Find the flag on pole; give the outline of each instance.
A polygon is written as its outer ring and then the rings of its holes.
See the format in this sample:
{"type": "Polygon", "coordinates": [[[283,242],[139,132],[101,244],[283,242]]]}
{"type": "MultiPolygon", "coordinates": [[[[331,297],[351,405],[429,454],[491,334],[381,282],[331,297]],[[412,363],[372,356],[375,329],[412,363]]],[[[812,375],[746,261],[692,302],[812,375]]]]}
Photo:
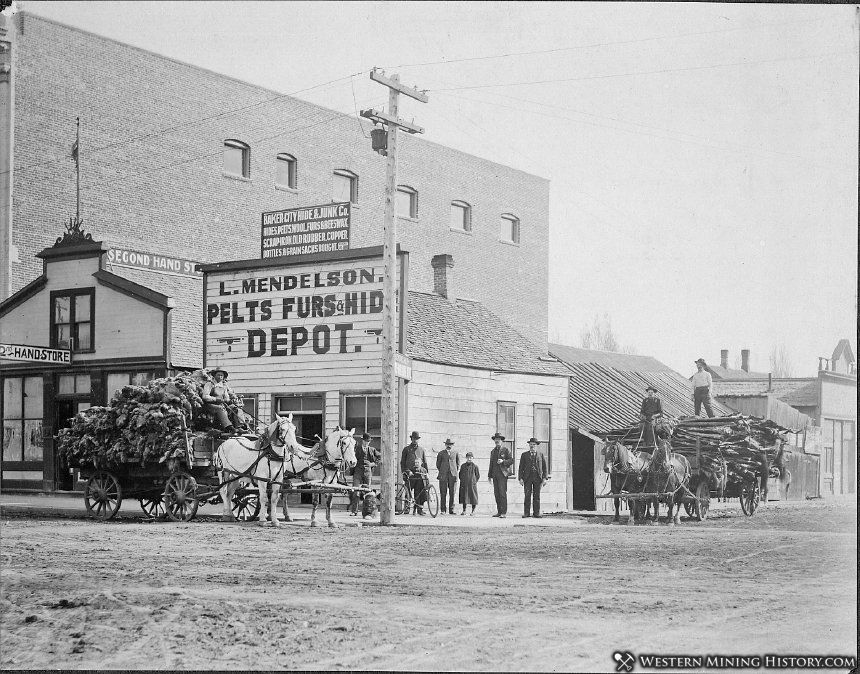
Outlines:
{"type": "Polygon", "coordinates": [[[77,163],[78,159],[78,140],[76,139],[73,144],[71,148],[70,154],[70,158],[77,163]]]}

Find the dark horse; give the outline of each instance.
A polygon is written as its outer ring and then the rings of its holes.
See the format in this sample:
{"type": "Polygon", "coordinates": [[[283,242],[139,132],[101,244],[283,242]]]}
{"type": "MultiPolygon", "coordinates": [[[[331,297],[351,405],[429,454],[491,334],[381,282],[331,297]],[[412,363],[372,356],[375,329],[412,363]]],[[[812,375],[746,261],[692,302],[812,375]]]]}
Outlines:
{"type": "Polygon", "coordinates": [[[668,506],[667,524],[671,526],[680,523],[680,516],[681,498],[689,482],[691,471],[689,461],[683,455],[671,452],[671,446],[668,440],[660,438],[648,466],[644,470],[645,478],[644,491],[648,493],[656,493],[660,496],[649,497],[647,501],[654,504],[654,523],[659,522],[659,503],[662,499],[668,506]],[[673,509],[677,501],[677,510],[673,513],[673,509]]]}
{"type": "MultiPolygon", "coordinates": [[[[644,480],[642,471],[650,459],[650,455],[644,452],[634,453],[619,441],[613,441],[602,448],[604,460],[604,472],[609,473],[611,493],[618,494],[625,492],[632,493],[643,490],[644,480]]],[[[620,498],[614,498],[615,513],[614,521],[620,521],[620,498]]],[[[633,523],[635,519],[636,508],[630,507],[632,517],[629,521],[633,523]]]]}

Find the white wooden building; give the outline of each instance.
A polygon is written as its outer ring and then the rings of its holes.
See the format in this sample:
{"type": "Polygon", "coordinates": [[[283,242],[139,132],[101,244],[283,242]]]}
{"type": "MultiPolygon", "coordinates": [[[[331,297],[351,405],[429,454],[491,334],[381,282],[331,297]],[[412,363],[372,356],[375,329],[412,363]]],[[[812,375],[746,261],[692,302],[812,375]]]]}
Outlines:
{"type": "MultiPolygon", "coordinates": [[[[285,258],[245,260],[204,266],[204,355],[206,368],[221,366],[229,372],[229,382],[261,422],[278,413],[292,412],[305,443],[339,425],[370,433],[378,447],[380,428],[382,293],[382,248],[376,247],[285,258]]],[[[551,478],[541,497],[545,512],[565,510],[570,496],[571,466],[567,440],[568,379],[565,368],[480,303],[456,297],[451,255],[433,257],[435,293],[409,291],[409,254],[398,251],[398,406],[397,433],[400,447],[407,444],[410,431],[418,431],[435,479],[435,457],[449,437],[462,456],[472,451],[481,473],[479,511],[495,510],[487,473],[493,433],[501,431],[517,458],[526,448],[532,435],[543,441],[541,448],[550,462],[551,478]]],[[[523,501],[523,491],[514,479],[509,484],[510,513],[515,514],[523,501]]]]}

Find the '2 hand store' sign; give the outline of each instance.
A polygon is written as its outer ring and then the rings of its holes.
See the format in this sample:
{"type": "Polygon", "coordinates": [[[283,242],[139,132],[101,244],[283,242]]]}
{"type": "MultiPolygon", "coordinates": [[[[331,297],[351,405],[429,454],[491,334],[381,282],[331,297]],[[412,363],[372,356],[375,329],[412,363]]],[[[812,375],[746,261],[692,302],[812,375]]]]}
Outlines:
{"type": "Polygon", "coordinates": [[[378,359],[382,349],[381,338],[383,299],[383,266],[370,261],[352,261],[266,268],[265,273],[248,270],[208,274],[206,285],[206,340],[207,366],[217,363],[233,372],[237,368],[271,368],[275,362],[283,360],[291,367],[300,365],[302,361],[319,362],[321,358],[348,361],[371,354],[378,359]]]}

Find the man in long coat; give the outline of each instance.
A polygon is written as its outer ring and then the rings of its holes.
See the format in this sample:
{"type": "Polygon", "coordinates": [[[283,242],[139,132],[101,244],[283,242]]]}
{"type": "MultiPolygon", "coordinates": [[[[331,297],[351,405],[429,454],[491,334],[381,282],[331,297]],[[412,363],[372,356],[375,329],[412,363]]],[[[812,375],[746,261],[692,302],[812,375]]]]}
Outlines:
{"type": "MultiPolygon", "coordinates": [[[[379,460],[379,455],[378,450],[370,445],[371,435],[365,431],[359,441],[358,445],[355,450],[356,459],[356,463],[353,474],[352,486],[356,487],[365,486],[370,487],[372,479],[372,470],[379,460]]],[[[357,516],[357,510],[360,498],[358,492],[351,492],[349,505],[350,515],[357,516]]]]}
{"type": "Polygon", "coordinates": [[[540,509],[540,495],[541,489],[546,483],[548,475],[548,469],[545,456],[536,451],[540,441],[533,437],[528,440],[529,450],[521,455],[518,473],[518,478],[520,485],[524,486],[525,493],[524,498],[524,510],[523,519],[532,516],[536,518],[541,518],[540,509]]]}
{"type": "Polygon", "coordinates": [[[653,385],[649,385],[646,389],[646,396],[643,400],[640,410],[640,421],[642,424],[643,441],[644,445],[648,447],[651,453],[656,446],[656,439],[654,429],[654,423],[663,413],[661,400],[657,396],[657,390],[653,385]]]}
{"type": "Polygon", "coordinates": [[[439,495],[441,503],[441,513],[449,512],[454,513],[455,492],[460,466],[460,457],[458,453],[454,448],[454,443],[450,438],[445,441],[445,449],[439,452],[436,459],[436,467],[438,471],[439,491],[439,495]],[[448,507],[446,512],[446,502],[448,503],[448,507]],[[446,495],[448,496],[448,500],[446,501],[446,495]]]}
{"type": "Polygon", "coordinates": [[[505,518],[507,511],[507,483],[514,460],[509,449],[503,444],[504,436],[497,432],[491,437],[495,442],[495,446],[491,452],[488,476],[494,487],[494,495],[498,511],[493,517],[505,518]]]}

